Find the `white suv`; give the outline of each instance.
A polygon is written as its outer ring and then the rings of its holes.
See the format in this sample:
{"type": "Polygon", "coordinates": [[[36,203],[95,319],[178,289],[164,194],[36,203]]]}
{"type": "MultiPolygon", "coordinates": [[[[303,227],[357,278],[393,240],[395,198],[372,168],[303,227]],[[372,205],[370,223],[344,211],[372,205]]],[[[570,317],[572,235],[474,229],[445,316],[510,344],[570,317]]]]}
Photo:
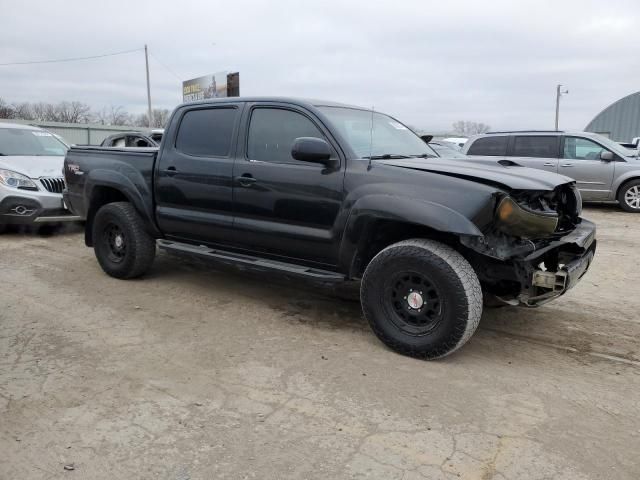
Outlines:
{"type": "Polygon", "coordinates": [[[73,216],[65,207],[62,198],[62,193],[65,185],[62,173],[64,156],[68,147],[51,133],[39,128],[20,124],[0,123],[0,231],[8,224],[29,224],[54,223],[80,220],[80,217],[73,216]]]}

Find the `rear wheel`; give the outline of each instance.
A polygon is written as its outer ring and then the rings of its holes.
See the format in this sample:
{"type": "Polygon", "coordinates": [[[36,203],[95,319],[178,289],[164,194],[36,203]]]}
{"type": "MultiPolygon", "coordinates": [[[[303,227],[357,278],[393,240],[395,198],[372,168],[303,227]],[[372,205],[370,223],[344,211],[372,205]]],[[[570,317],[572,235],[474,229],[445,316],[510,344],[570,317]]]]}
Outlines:
{"type": "Polygon", "coordinates": [[[127,279],[141,276],[148,271],[154,260],[156,248],[155,239],[144,229],[144,222],[131,204],[126,202],[117,202],[108,204],[100,208],[96,214],[93,224],[93,237],[95,254],[100,265],[107,274],[116,278],[127,279]]]}
{"type": "Polygon", "coordinates": [[[397,243],[386,248],[376,255],[367,267],[361,283],[361,300],[364,313],[376,335],[389,347],[403,354],[428,359],[443,357],[455,351],[469,340],[479,323],[482,312],[483,297],[479,281],[471,265],[455,250],[436,241],[420,239],[414,239],[397,243]]]}
{"type": "Polygon", "coordinates": [[[618,197],[617,199],[620,205],[625,211],[635,213],[640,213],[640,180],[632,180],[621,187],[618,193],[618,197]]]}

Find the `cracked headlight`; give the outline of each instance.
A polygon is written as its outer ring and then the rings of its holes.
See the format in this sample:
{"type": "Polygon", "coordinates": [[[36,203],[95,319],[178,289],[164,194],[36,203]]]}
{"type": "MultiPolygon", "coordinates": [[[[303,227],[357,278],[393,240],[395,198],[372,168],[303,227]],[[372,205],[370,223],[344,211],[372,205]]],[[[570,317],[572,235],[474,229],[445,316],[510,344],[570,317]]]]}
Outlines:
{"type": "Polygon", "coordinates": [[[32,190],[38,190],[37,186],[31,179],[26,176],[13,171],[9,170],[0,169],[0,184],[13,188],[19,189],[32,190]]]}
{"type": "Polygon", "coordinates": [[[538,238],[550,235],[556,230],[558,223],[558,214],[554,212],[538,212],[524,208],[510,197],[504,197],[500,202],[496,211],[496,226],[502,231],[510,235],[527,239],[534,238],[538,238]]]}

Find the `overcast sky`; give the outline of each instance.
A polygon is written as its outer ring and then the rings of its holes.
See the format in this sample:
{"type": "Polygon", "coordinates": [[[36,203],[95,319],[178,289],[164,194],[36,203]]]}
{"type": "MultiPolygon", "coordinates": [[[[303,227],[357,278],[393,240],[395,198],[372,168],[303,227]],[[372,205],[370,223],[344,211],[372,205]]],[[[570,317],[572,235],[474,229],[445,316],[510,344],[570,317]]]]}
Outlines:
{"type": "MultiPolygon", "coordinates": [[[[153,107],[172,108],[181,101],[181,80],[224,70],[240,72],[242,95],[291,95],[334,100],[375,108],[419,128],[445,132],[456,119],[487,122],[494,128],[553,128],[556,83],[566,84],[570,93],[561,100],[561,128],[581,129],[603,108],[620,97],[640,90],[640,9],[637,1],[453,1],[402,0],[258,1],[156,1],[33,0],[1,0],[0,63],[95,55],[149,46],[153,107]]],[[[69,63],[0,67],[0,96],[7,101],[44,101],[81,100],[98,109],[110,105],[121,105],[134,114],[145,111],[146,102],[143,52],[137,52],[113,57],[69,63]]]]}

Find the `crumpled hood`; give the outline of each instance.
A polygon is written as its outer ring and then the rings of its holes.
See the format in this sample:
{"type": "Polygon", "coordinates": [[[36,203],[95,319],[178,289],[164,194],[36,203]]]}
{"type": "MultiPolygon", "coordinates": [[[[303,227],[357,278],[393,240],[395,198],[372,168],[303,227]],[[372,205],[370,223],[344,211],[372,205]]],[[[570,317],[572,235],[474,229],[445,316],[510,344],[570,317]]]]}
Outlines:
{"type": "Polygon", "coordinates": [[[498,184],[508,189],[519,190],[546,190],[550,191],[563,184],[574,182],[571,178],[550,172],[518,166],[503,166],[495,160],[447,160],[443,158],[434,159],[424,158],[375,160],[375,164],[381,163],[387,165],[468,179],[487,184],[498,184]]]}
{"type": "Polygon", "coordinates": [[[59,178],[63,176],[62,171],[64,160],[64,156],[0,156],[0,169],[7,169],[28,176],[29,178],[36,179],[43,177],[54,177],[59,178]]]}

